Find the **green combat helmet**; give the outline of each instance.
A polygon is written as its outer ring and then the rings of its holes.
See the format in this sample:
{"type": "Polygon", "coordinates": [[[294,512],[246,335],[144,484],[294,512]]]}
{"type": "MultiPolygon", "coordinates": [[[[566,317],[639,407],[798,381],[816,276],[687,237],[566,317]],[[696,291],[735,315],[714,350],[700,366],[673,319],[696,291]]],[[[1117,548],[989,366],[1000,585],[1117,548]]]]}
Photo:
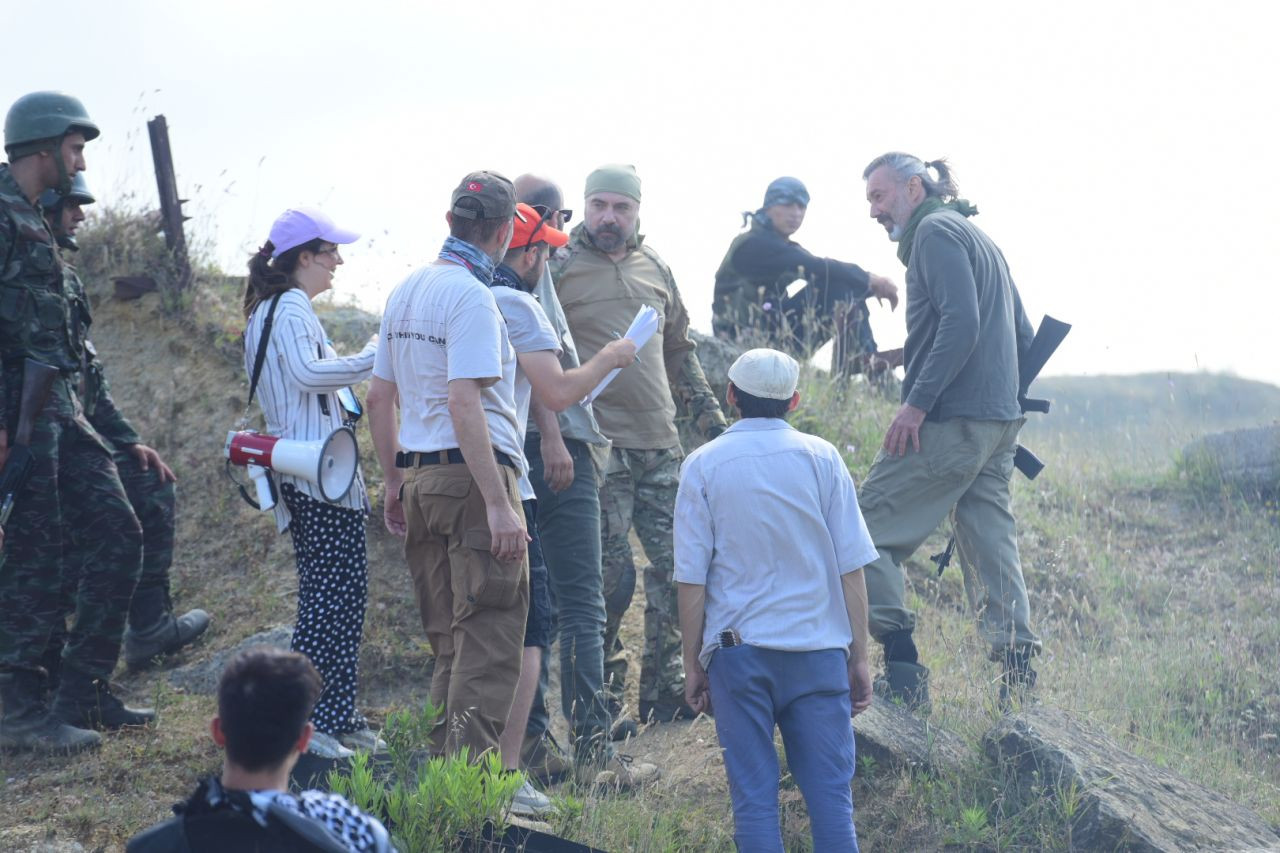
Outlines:
{"type": "MultiPolygon", "coordinates": [[[[5,119],[5,150],[11,160],[43,151],[56,152],[67,133],[80,131],[88,142],[100,135],[100,130],[89,117],[81,101],[71,95],[54,91],[41,91],[24,95],[11,106],[5,119]]],[[[54,157],[58,165],[60,180],[59,188],[63,193],[71,191],[71,181],[61,157],[54,157]]]]}
{"type": "Polygon", "coordinates": [[[70,251],[78,251],[79,247],[74,236],[63,231],[61,219],[64,203],[69,201],[78,203],[83,206],[95,203],[96,199],[90,191],[82,173],[78,173],[73,177],[70,191],[64,194],[55,189],[46,189],[39,198],[39,203],[42,209],[59,246],[70,251]]]}

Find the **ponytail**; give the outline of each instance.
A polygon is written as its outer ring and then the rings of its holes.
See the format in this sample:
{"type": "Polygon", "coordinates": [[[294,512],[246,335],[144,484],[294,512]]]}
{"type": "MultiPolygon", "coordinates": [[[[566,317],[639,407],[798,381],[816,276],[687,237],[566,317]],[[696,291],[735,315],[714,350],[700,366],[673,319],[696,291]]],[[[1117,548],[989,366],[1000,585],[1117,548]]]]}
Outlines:
{"type": "Polygon", "coordinates": [[[244,316],[247,320],[261,302],[279,293],[283,293],[298,286],[291,277],[297,267],[299,257],[303,251],[317,252],[325,241],[319,237],[282,253],[273,260],[275,245],[269,239],[248,261],[249,271],[243,301],[244,316]]]}

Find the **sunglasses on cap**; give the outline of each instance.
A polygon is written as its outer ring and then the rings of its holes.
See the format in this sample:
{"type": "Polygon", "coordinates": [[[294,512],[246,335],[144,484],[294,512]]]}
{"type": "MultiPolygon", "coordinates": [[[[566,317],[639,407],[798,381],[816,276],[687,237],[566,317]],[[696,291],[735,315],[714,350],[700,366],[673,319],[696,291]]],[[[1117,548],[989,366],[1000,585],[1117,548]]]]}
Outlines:
{"type": "Polygon", "coordinates": [[[544,220],[549,219],[551,214],[558,212],[562,218],[562,222],[567,224],[572,218],[573,211],[570,209],[562,209],[555,211],[545,205],[534,204],[530,206],[543,217],[544,220]]]}

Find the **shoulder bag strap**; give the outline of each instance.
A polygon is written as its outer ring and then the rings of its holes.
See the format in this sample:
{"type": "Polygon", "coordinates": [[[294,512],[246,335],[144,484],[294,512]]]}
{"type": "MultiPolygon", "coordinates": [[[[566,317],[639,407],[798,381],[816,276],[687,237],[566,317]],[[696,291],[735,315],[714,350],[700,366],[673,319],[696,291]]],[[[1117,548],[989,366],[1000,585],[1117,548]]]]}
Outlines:
{"type": "Polygon", "coordinates": [[[246,406],[246,414],[253,400],[264,362],[274,315],[277,305],[283,293],[278,293],[272,299],[267,312],[256,352],[251,378],[250,392],[246,406]]]}

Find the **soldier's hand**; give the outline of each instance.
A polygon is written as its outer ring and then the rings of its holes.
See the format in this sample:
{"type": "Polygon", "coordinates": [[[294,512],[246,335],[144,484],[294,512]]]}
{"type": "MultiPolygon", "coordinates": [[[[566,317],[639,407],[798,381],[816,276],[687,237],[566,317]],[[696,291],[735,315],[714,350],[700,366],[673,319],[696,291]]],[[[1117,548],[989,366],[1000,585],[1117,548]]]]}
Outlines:
{"type": "Polygon", "coordinates": [[[0,467],[2,467],[7,459],[9,443],[8,442],[7,429],[3,428],[0,428],[0,467]]]}
{"type": "Polygon", "coordinates": [[[916,452],[920,451],[919,430],[925,419],[926,412],[920,408],[904,403],[897,412],[887,432],[883,445],[885,451],[892,456],[904,456],[909,446],[913,447],[916,452]]]}
{"type": "Polygon", "coordinates": [[[869,274],[869,284],[868,289],[870,294],[876,297],[882,305],[887,299],[892,310],[896,310],[899,301],[898,288],[889,278],[875,274],[869,274]]]}
{"type": "Polygon", "coordinates": [[[144,444],[136,444],[129,447],[130,451],[137,460],[140,467],[144,472],[154,469],[162,482],[176,482],[176,476],[172,470],[162,459],[156,450],[144,444]]]}
{"type": "Polygon", "coordinates": [[[500,561],[513,562],[520,560],[526,552],[527,544],[531,539],[526,530],[523,521],[507,502],[487,507],[486,511],[491,537],[491,553],[500,561]]]}

